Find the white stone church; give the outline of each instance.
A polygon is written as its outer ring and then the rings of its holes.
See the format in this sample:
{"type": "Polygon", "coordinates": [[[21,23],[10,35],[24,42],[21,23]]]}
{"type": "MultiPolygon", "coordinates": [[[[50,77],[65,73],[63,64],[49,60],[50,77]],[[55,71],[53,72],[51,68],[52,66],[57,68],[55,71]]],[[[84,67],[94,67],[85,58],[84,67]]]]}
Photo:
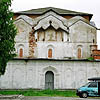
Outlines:
{"type": "Polygon", "coordinates": [[[33,9],[31,10],[18,12],[14,13],[14,18],[15,22],[14,23],[16,26],[18,30],[15,39],[16,45],[15,43],[16,52],[17,56],[12,60],[8,62],[7,67],[5,74],[0,77],[0,89],[31,89],[29,88],[36,89],[49,89],[47,88],[54,89],[75,89],[86,83],[87,83],[87,78],[100,76],[100,59],[100,52],[97,48],[97,29],[94,22],[91,22],[92,16],[94,15],[90,14],[81,12],[72,11],[64,9],[49,7],[45,8],[33,9]],[[87,60],[90,58],[94,58],[94,60],[93,61],[87,60]]]}

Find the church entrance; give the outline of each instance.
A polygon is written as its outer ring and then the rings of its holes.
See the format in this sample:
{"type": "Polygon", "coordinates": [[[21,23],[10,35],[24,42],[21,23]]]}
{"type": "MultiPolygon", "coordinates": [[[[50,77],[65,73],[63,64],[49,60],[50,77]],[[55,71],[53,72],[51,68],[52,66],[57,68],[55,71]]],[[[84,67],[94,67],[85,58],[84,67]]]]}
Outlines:
{"type": "Polygon", "coordinates": [[[51,71],[47,71],[45,75],[45,89],[49,89],[53,90],[54,88],[54,73],[51,71]]]}

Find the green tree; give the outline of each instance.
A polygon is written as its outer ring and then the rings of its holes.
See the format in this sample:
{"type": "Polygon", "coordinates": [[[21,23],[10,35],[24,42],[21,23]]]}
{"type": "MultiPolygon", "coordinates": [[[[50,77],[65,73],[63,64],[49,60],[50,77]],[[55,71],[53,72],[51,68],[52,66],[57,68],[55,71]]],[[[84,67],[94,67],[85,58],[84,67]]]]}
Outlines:
{"type": "Polygon", "coordinates": [[[14,39],[16,34],[16,29],[13,23],[13,13],[9,8],[11,5],[11,1],[13,0],[0,0],[0,75],[3,75],[6,69],[7,62],[15,56],[14,50],[15,51],[14,45],[15,45],[14,39]]]}

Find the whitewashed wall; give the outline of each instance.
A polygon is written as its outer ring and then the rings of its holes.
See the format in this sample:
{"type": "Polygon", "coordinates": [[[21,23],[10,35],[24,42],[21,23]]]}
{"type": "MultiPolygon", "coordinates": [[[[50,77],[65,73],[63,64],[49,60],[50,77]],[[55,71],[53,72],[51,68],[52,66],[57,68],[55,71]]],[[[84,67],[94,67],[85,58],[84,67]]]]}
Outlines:
{"type": "Polygon", "coordinates": [[[28,88],[39,89],[44,89],[45,87],[45,73],[48,71],[52,71],[54,74],[54,89],[75,89],[86,83],[87,83],[88,80],[87,79],[91,77],[93,77],[100,76],[100,62],[82,61],[74,61],[52,60],[13,60],[8,63],[6,71],[4,75],[0,77],[0,88],[3,89],[24,89],[28,88]]]}

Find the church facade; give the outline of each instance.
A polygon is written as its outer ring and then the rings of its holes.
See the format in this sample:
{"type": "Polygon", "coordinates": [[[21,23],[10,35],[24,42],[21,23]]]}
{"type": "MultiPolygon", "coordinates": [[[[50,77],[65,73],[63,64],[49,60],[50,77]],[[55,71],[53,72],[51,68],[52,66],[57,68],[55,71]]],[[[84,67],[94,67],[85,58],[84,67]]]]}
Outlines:
{"type": "Polygon", "coordinates": [[[73,11],[62,9],[50,7],[45,8],[35,9],[19,12],[14,13],[14,18],[16,27],[18,30],[15,39],[16,45],[15,43],[16,53],[17,55],[13,60],[9,61],[7,67],[5,75],[4,75],[0,77],[0,88],[3,89],[30,89],[28,88],[37,89],[49,89],[47,88],[54,89],[75,89],[86,83],[88,78],[100,76],[100,63],[98,59],[100,59],[100,52],[97,48],[97,29],[94,22],[91,22],[92,14],[85,13],[73,11]],[[94,60],[88,60],[92,58],[94,58],[94,60]]]}

